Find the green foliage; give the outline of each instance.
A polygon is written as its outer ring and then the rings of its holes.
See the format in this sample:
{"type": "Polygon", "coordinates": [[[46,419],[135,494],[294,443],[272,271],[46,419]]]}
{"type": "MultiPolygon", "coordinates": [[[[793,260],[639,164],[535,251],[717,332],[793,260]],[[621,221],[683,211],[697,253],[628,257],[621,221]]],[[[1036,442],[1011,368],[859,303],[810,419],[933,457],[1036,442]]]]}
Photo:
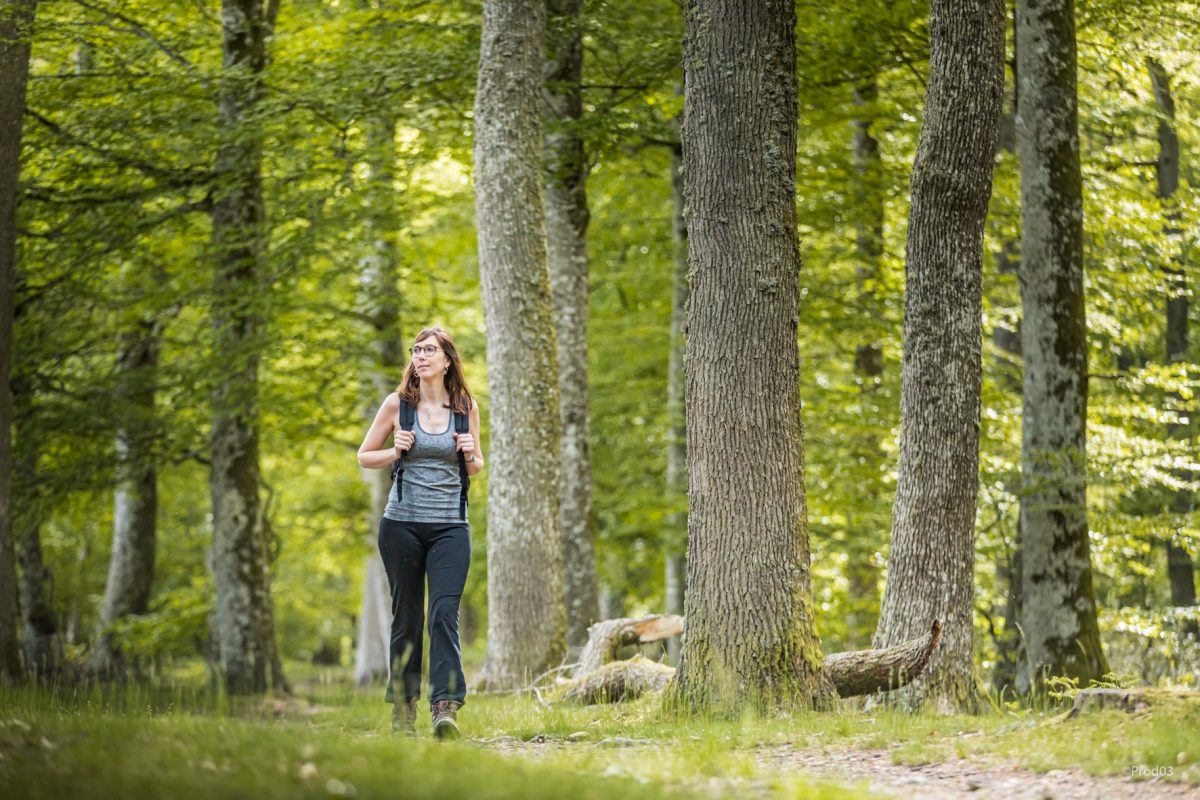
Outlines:
{"type": "MultiPolygon", "coordinates": [[[[23,152],[14,386],[23,392],[15,427],[18,453],[28,456],[15,481],[19,517],[40,529],[72,655],[82,655],[95,628],[108,563],[113,481],[123,468],[113,440],[131,408],[116,389],[122,380],[153,383],[157,413],[135,421],[159,480],[158,560],[151,612],[116,629],[123,644],[148,661],[197,653],[207,602],[208,497],[206,458],[213,381],[210,226],[220,54],[220,21],[215,3],[42,3],[34,46],[23,152]],[[119,339],[149,321],[162,325],[162,352],[157,370],[119,379],[116,362],[119,339]]],[[[375,545],[367,491],[353,456],[378,397],[361,376],[378,359],[361,274],[383,235],[398,253],[401,337],[434,322],[454,332],[483,411],[483,448],[489,450],[487,373],[471,189],[471,123],[481,10],[478,2],[301,2],[282,4],[259,112],[267,215],[265,277],[251,301],[266,317],[258,399],[266,520],[271,534],[276,618],[284,653],[298,659],[355,634],[363,563],[375,545]],[[386,232],[376,228],[368,132],[377,115],[395,120],[394,207],[386,232]]],[[[1114,667],[1151,682],[1197,680],[1200,655],[1178,632],[1195,611],[1171,607],[1163,551],[1171,541],[1200,557],[1197,486],[1195,343],[1184,362],[1164,363],[1165,268],[1182,269],[1187,288],[1196,285],[1200,68],[1191,44],[1200,33],[1195,4],[1157,0],[1144,4],[1086,3],[1080,7],[1080,116],[1084,179],[1091,388],[1088,503],[1102,628],[1114,667]],[[1154,54],[1171,74],[1182,155],[1181,189],[1166,203],[1155,195],[1158,112],[1143,60],[1154,54]]],[[[798,5],[798,69],[801,99],[796,209],[803,256],[800,336],[814,594],[826,652],[868,645],[886,569],[898,436],[908,178],[920,123],[929,35],[924,5],[836,2],[798,5]],[[868,119],[880,148],[878,174],[862,183],[851,148],[853,122],[868,119]],[[882,206],[882,255],[869,266],[855,248],[856,227],[871,216],[863,197],[882,206]],[[878,346],[883,372],[868,379],[854,366],[857,348],[878,346]],[[874,79],[877,98],[856,105],[853,91],[874,79]]],[[[597,0],[584,9],[585,115],[580,127],[589,155],[590,373],[595,522],[602,582],[634,613],[663,607],[663,547],[678,546],[665,493],[666,395],[672,272],[670,157],[679,113],[681,26],[677,3],[597,0]]],[[[1019,508],[1021,363],[995,334],[1018,329],[1019,185],[1016,157],[1004,150],[998,154],[985,242],[984,373],[976,565],[977,651],[985,669],[996,665],[1019,508]]],[[[486,471],[472,489],[473,566],[463,613],[476,631],[486,628],[486,471]]]]}

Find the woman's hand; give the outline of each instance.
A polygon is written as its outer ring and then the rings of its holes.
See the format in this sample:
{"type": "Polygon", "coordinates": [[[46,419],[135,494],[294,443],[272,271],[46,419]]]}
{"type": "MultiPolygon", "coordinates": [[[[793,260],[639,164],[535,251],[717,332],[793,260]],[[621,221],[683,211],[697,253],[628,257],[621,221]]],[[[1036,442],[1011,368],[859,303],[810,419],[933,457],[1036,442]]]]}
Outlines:
{"type": "Polygon", "coordinates": [[[471,460],[474,456],[475,450],[475,444],[474,439],[471,434],[466,433],[455,434],[456,440],[456,450],[463,452],[464,456],[467,460],[471,460]]]}
{"type": "Polygon", "coordinates": [[[394,431],[394,447],[397,459],[412,447],[415,440],[415,433],[412,431],[407,431],[399,429],[394,431]]]}

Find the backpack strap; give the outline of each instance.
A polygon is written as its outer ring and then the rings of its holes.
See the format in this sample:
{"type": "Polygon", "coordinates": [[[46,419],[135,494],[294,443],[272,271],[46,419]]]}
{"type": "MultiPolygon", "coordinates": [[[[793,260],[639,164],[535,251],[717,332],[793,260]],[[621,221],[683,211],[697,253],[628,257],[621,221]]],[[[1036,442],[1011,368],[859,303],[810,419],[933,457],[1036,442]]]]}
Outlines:
{"type": "MultiPolygon", "coordinates": [[[[415,422],[415,408],[406,400],[401,397],[398,419],[401,429],[405,431],[413,431],[415,422]]],[[[392,463],[392,478],[397,488],[397,499],[402,499],[402,483],[404,467],[404,455],[392,463]]]]}
{"type": "MultiPolygon", "coordinates": [[[[470,477],[467,471],[465,455],[462,451],[458,451],[458,462],[461,487],[460,494],[460,519],[466,520],[467,501],[470,482],[470,477]]],[[[455,433],[460,434],[469,433],[469,415],[453,412],[455,433]]]]}

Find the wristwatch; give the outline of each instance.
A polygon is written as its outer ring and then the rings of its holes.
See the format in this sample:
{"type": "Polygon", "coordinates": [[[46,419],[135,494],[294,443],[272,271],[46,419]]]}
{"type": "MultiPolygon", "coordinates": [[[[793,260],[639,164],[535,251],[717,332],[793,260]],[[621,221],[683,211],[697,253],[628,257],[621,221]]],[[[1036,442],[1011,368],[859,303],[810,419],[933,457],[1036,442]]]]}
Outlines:
{"type": "Polygon", "coordinates": [[[470,458],[465,460],[466,463],[474,463],[477,459],[476,455],[472,454],[470,458]]]}

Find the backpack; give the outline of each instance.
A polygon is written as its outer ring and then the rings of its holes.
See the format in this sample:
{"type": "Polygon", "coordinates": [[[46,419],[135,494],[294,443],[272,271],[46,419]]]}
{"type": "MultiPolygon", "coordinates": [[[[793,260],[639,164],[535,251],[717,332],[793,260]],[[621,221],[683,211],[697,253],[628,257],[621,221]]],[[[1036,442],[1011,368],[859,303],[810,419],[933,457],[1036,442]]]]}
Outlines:
{"type": "MultiPolygon", "coordinates": [[[[466,520],[467,499],[470,482],[470,477],[467,472],[465,456],[462,451],[458,451],[457,456],[461,486],[460,495],[460,518],[466,520]]],[[[401,398],[399,414],[400,428],[405,431],[410,431],[414,430],[416,410],[408,401],[401,398]]],[[[404,463],[407,452],[392,463],[392,480],[396,484],[398,501],[403,495],[403,481],[404,463]]],[[[452,412],[455,433],[462,434],[469,432],[469,415],[452,412]]]]}

